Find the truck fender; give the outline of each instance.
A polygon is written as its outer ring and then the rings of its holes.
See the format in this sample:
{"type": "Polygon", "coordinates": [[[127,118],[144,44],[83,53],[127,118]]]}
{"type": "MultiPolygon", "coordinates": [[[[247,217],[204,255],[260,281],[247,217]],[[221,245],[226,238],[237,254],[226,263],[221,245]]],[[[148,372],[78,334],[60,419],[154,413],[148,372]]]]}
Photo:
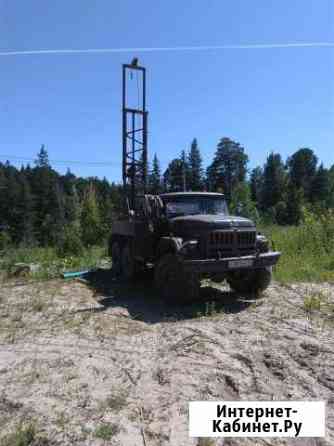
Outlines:
{"type": "Polygon", "coordinates": [[[171,237],[162,237],[159,242],[157,249],[157,257],[159,258],[165,254],[169,253],[173,253],[173,254],[177,253],[181,249],[183,240],[181,239],[183,238],[171,237]]]}

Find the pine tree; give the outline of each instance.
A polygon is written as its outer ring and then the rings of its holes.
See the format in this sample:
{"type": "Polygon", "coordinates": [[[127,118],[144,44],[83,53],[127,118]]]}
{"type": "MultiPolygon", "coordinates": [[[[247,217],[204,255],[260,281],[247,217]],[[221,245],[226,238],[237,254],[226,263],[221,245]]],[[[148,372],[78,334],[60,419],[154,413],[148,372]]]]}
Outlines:
{"type": "Polygon", "coordinates": [[[166,190],[171,192],[184,191],[188,191],[188,186],[190,179],[190,172],[186,152],[182,150],[179,158],[173,159],[169,164],[163,176],[163,182],[166,190]]]}
{"type": "Polygon", "coordinates": [[[112,182],[110,186],[110,195],[111,201],[113,208],[113,217],[118,215],[121,213],[123,200],[123,189],[122,185],[117,184],[113,182],[112,182]]]}
{"type": "Polygon", "coordinates": [[[318,160],[312,149],[306,148],[302,148],[296,152],[288,159],[287,164],[289,171],[289,176],[291,181],[296,188],[297,189],[302,189],[304,197],[307,201],[311,201],[311,186],[314,178],[316,174],[318,160]]]}
{"type": "Polygon", "coordinates": [[[44,201],[45,206],[42,212],[39,216],[41,220],[39,232],[40,234],[40,241],[43,246],[63,244],[63,232],[65,225],[65,209],[63,195],[59,183],[54,179],[50,183],[48,189],[44,198],[45,202],[44,201]]]}
{"type": "Polygon", "coordinates": [[[202,159],[196,138],[193,139],[188,157],[189,175],[189,179],[188,190],[193,191],[199,191],[203,190],[204,186],[203,172],[202,163],[202,159]]]}
{"type": "Polygon", "coordinates": [[[313,204],[318,204],[322,207],[327,207],[328,203],[328,199],[330,194],[331,188],[330,175],[328,170],[324,168],[322,163],[317,170],[312,182],[310,192],[310,197],[313,204]]]}
{"type": "Polygon", "coordinates": [[[330,185],[330,189],[327,201],[327,206],[330,208],[334,208],[334,165],[332,165],[332,166],[329,170],[329,177],[330,185]]]}
{"type": "Polygon", "coordinates": [[[164,178],[164,184],[167,191],[173,192],[182,191],[183,187],[184,165],[181,159],[175,157],[169,164],[163,176],[164,178]]]}
{"type": "MultiPolygon", "coordinates": [[[[41,246],[51,245],[57,247],[58,253],[79,253],[82,248],[81,239],[81,201],[86,202],[86,207],[89,211],[82,217],[88,221],[89,214],[93,216],[92,220],[98,223],[94,227],[99,229],[95,233],[95,237],[100,243],[111,227],[113,213],[119,212],[122,193],[122,187],[114,183],[110,185],[106,179],[100,180],[95,177],[88,179],[78,178],[69,171],[65,175],[61,176],[50,167],[47,150],[43,147],[38,155],[36,165],[33,169],[28,166],[19,170],[8,162],[4,164],[0,163],[0,231],[1,235],[0,248],[8,244],[9,239],[16,244],[32,245],[36,242],[41,246]],[[94,200],[87,200],[87,190],[91,184],[95,192],[94,200]],[[97,212],[94,203],[98,205],[97,212]],[[94,204],[89,206],[87,201],[94,204]]],[[[85,232],[85,240],[89,238],[89,228],[85,232]]]]}
{"type": "Polygon", "coordinates": [[[7,166],[7,171],[6,175],[7,179],[6,189],[6,193],[4,201],[4,217],[6,225],[8,225],[8,230],[11,238],[15,243],[19,243],[21,235],[20,228],[21,223],[20,218],[20,213],[17,204],[19,202],[20,194],[20,185],[18,179],[18,173],[16,169],[11,166],[7,166]]]}
{"type": "Polygon", "coordinates": [[[103,230],[104,236],[107,239],[111,231],[112,224],[114,213],[114,205],[112,201],[111,190],[110,184],[104,176],[103,180],[98,182],[97,188],[99,209],[101,218],[101,222],[103,230]]]}
{"type": "Polygon", "coordinates": [[[50,164],[47,150],[45,149],[45,145],[43,144],[37,156],[37,158],[35,161],[36,166],[39,167],[50,168],[50,164]]]}
{"type": "Polygon", "coordinates": [[[4,164],[0,163],[0,251],[6,250],[11,244],[11,238],[9,232],[7,209],[7,201],[8,187],[6,175],[6,169],[4,164]]]}
{"type": "Polygon", "coordinates": [[[160,163],[157,157],[156,152],[153,159],[152,168],[149,178],[149,189],[150,193],[154,194],[158,194],[161,192],[162,188],[161,171],[160,167],[160,163]]]}
{"type": "Polygon", "coordinates": [[[260,204],[263,191],[263,187],[264,179],[263,170],[262,168],[258,166],[252,170],[250,177],[250,184],[251,198],[253,202],[257,203],[258,206],[260,204]]]}
{"type": "Polygon", "coordinates": [[[79,195],[77,189],[77,180],[74,174],[68,169],[65,175],[59,179],[60,185],[63,191],[63,197],[64,217],[67,224],[77,221],[79,221],[81,209],[79,195]]]}
{"type": "Polygon", "coordinates": [[[303,212],[303,206],[304,202],[303,195],[303,190],[296,187],[294,183],[290,181],[288,185],[287,191],[286,210],[286,223],[292,225],[298,225],[301,220],[303,212]]]}
{"type": "Polygon", "coordinates": [[[34,199],[31,190],[30,185],[24,171],[21,171],[19,179],[20,185],[20,192],[17,204],[20,221],[19,230],[19,239],[24,246],[30,246],[35,243],[34,224],[35,213],[34,212],[34,199]]]}
{"type": "Polygon", "coordinates": [[[285,191],[286,177],[284,165],[281,158],[280,154],[276,154],[272,152],[268,157],[266,163],[264,167],[263,180],[263,191],[261,195],[261,201],[260,206],[262,210],[267,210],[276,206],[279,202],[283,200],[285,191]]]}
{"type": "Polygon", "coordinates": [[[5,172],[5,167],[1,162],[0,165],[0,230],[4,230],[7,225],[7,221],[6,214],[7,210],[6,208],[7,186],[7,182],[5,172]]]}
{"type": "Polygon", "coordinates": [[[49,163],[48,154],[44,146],[42,146],[37,158],[36,167],[32,170],[30,175],[32,192],[35,198],[35,231],[39,243],[43,246],[58,244],[62,242],[63,230],[65,223],[65,205],[64,192],[62,186],[60,176],[51,167],[49,163]]]}
{"type": "Polygon", "coordinates": [[[182,191],[187,191],[189,190],[190,180],[190,167],[188,162],[188,158],[185,150],[182,150],[180,155],[180,159],[182,168],[181,176],[182,182],[182,191]]]}
{"type": "Polygon", "coordinates": [[[207,170],[207,179],[210,190],[223,191],[225,194],[227,201],[230,202],[233,190],[237,185],[245,180],[247,169],[248,157],[245,153],[244,148],[238,143],[228,138],[222,138],[218,143],[216,152],[213,161],[207,170]]]}
{"type": "Polygon", "coordinates": [[[230,213],[238,215],[248,218],[250,218],[256,222],[259,218],[259,214],[256,208],[255,202],[251,198],[251,194],[250,185],[246,182],[240,182],[234,189],[232,193],[231,201],[230,206],[230,213]]]}
{"type": "Polygon", "coordinates": [[[81,219],[82,236],[83,242],[86,246],[92,246],[100,243],[103,238],[103,230],[101,222],[101,218],[97,201],[96,196],[96,192],[91,184],[86,191],[85,194],[82,206],[81,219]]]}

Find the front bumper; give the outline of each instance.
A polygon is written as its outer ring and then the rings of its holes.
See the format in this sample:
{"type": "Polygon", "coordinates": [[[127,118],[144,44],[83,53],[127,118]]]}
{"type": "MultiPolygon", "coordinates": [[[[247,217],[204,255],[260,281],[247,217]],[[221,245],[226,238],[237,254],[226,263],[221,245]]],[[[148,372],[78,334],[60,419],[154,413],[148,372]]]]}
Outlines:
{"type": "Polygon", "coordinates": [[[244,269],[246,270],[263,268],[273,266],[277,263],[281,255],[279,251],[265,253],[238,257],[235,257],[218,259],[192,260],[184,260],[183,263],[185,271],[189,272],[204,273],[219,273],[239,270],[244,269]]]}

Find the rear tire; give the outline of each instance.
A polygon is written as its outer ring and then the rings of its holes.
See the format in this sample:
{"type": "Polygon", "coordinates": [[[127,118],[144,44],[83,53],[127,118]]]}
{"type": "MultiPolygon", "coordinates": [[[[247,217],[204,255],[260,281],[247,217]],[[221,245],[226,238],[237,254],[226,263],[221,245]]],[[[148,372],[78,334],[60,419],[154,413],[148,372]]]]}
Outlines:
{"type": "Polygon", "coordinates": [[[240,271],[232,273],[231,272],[227,278],[227,281],[232,289],[237,292],[244,293],[253,293],[257,294],[262,292],[270,285],[272,277],[272,271],[271,267],[267,267],[269,268],[265,268],[248,271],[240,271]]]}
{"type": "Polygon", "coordinates": [[[121,254],[121,248],[119,243],[115,241],[113,241],[111,247],[112,267],[113,273],[117,276],[121,275],[122,271],[121,254]]]}
{"type": "Polygon", "coordinates": [[[169,302],[173,301],[178,302],[190,302],[199,298],[200,282],[198,275],[194,273],[185,273],[182,262],[177,255],[169,253],[162,256],[157,263],[155,269],[154,282],[155,280],[155,286],[160,295],[165,301],[169,302]]]}

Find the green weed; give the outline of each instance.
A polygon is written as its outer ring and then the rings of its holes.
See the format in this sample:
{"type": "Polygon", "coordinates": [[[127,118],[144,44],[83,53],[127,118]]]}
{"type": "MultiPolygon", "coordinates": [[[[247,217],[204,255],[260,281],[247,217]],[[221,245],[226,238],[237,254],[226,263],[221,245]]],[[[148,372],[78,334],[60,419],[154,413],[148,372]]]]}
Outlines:
{"type": "Polygon", "coordinates": [[[57,415],[56,422],[57,426],[63,431],[65,430],[67,423],[68,425],[69,420],[65,413],[66,412],[61,412],[57,415]]]}
{"type": "Polygon", "coordinates": [[[18,426],[16,431],[4,437],[0,442],[0,446],[30,446],[34,445],[43,446],[48,446],[49,442],[46,437],[42,437],[37,435],[36,427],[32,424],[25,425],[27,426],[21,425],[18,426]]]}
{"type": "Polygon", "coordinates": [[[117,435],[118,431],[119,433],[119,428],[116,424],[112,423],[104,423],[97,427],[96,429],[94,433],[94,434],[96,438],[100,438],[106,441],[110,441],[113,436],[117,435]]]}
{"type": "Polygon", "coordinates": [[[46,304],[42,299],[38,298],[37,298],[33,300],[31,306],[33,312],[41,312],[45,309],[46,305],[46,304]]]}
{"type": "Polygon", "coordinates": [[[100,408],[102,410],[110,409],[114,411],[118,412],[126,406],[127,402],[127,395],[124,391],[124,393],[116,393],[109,396],[101,403],[100,408]]]}
{"type": "Polygon", "coordinates": [[[305,311],[308,313],[311,313],[315,311],[320,311],[323,301],[323,296],[320,294],[314,294],[316,295],[312,295],[305,297],[303,306],[305,311]]]}
{"type": "Polygon", "coordinates": [[[315,313],[321,314],[328,322],[333,320],[334,312],[334,303],[330,302],[327,296],[320,292],[318,292],[305,297],[303,307],[307,315],[310,317],[315,313]]]}
{"type": "Polygon", "coordinates": [[[206,438],[202,437],[204,438],[199,438],[197,445],[198,446],[215,446],[215,440],[214,440],[211,438],[206,438]]]}

